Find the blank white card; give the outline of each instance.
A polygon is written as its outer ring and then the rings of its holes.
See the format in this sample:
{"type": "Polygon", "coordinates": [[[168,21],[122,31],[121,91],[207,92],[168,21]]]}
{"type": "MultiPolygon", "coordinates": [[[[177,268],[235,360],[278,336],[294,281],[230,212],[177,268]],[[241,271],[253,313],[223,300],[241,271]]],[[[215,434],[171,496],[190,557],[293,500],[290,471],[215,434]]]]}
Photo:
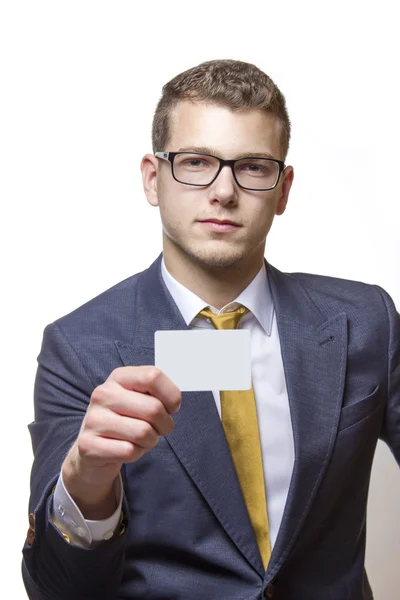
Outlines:
{"type": "Polygon", "coordinates": [[[232,390],[247,390],[251,388],[251,361],[250,330],[221,330],[197,329],[195,330],[159,330],[155,332],[155,365],[173,381],[181,391],[232,390]]]}

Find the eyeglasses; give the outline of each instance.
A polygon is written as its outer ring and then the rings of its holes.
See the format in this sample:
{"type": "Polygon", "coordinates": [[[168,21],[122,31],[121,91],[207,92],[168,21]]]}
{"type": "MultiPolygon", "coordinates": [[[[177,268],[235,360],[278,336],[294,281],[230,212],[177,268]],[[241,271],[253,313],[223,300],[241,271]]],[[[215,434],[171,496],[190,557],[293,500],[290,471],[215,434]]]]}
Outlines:
{"type": "Polygon", "coordinates": [[[224,160],[212,155],[194,152],[166,152],[160,151],[155,153],[155,157],[165,160],[170,162],[173,178],[180,183],[193,186],[207,186],[214,182],[224,166],[230,166],[233,176],[238,186],[244,189],[258,191],[265,191],[274,189],[278,183],[281,174],[285,166],[284,162],[276,159],[252,157],[241,158],[233,160],[224,160]]]}

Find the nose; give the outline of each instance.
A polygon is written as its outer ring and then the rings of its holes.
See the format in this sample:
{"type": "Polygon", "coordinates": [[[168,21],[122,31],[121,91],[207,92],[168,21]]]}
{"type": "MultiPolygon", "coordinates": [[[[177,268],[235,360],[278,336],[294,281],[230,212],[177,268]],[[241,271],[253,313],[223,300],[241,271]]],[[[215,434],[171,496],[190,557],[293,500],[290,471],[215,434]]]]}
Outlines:
{"type": "Polygon", "coordinates": [[[237,200],[238,187],[234,179],[232,171],[228,165],[224,166],[214,182],[210,185],[210,199],[216,199],[221,202],[225,204],[233,200],[237,200]]]}

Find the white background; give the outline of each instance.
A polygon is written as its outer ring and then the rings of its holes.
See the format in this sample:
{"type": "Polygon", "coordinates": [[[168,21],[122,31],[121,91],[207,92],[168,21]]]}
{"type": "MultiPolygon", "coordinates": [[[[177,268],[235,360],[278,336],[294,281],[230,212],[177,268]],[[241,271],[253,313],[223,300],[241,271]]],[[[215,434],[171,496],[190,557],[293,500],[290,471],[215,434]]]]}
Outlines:
{"type": "MultiPolygon", "coordinates": [[[[20,576],[21,551],[28,526],[29,475],[32,457],[27,425],[33,418],[32,397],[37,358],[45,325],[66,314],[115,283],[149,266],[162,250],[160,211],[147,203],[142,188],[139,167],[141,156],[151,150],[151,119],[164,83],[181,71],[209,59],[230,58],[253,62],[271,76],[285,95],[293,128],[288,163],[294,165],[295,177],[286,213],[276,219],[267,241],[266,257],[278,269],[325,274],[379,284],[387,290],[400,307],[399,244],[399,54],[396,1],[296,2],[292,1],[192,2],[172,1],[144,3],[129,1],[8,1],[0,2],[0,163],[2,287],[1,297],[2,377],[1,485],[2,588],[12,600],[26,598],[20,576]]],[[[374,467],[369,507],[367,566],[377,600],[397,600],[400,583],[400,472],[386,447],[379,445],[374,467]]]]}

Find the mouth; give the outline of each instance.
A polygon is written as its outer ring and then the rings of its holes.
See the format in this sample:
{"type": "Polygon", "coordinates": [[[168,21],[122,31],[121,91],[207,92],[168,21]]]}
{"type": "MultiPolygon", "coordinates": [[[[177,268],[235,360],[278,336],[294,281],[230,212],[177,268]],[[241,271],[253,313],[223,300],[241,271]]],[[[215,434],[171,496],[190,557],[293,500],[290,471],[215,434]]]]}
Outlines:
{"type": "Polygon", "coordinates": [[[216,231],[220,231],[222,232],[226,231],[230,231],[238,229],[241,225],[229,220],[223,220],[211,219],[209,220],[200,221],[200,223],[209,229],[216,231]]]}

